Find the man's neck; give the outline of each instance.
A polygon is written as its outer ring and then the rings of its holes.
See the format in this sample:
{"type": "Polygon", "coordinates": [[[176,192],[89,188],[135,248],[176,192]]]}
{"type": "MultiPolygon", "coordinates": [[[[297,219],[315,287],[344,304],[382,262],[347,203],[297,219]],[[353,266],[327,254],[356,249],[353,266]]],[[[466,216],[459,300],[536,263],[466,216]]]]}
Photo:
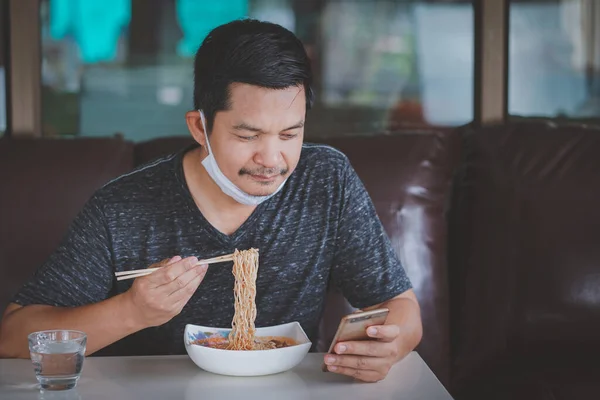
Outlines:
{"type": "Polygon", "coordinates": [[[208,174],[201,162],[208,155],[203,147],[198,147],[186,153],[183,159],[183,167],[185,179],[193,199],[200,211],[209,222],[217,229],[225,234],[230,235],[238,229],[252,213],[256,207],[240,204],[232,198],[224,193],[208,174]]]}

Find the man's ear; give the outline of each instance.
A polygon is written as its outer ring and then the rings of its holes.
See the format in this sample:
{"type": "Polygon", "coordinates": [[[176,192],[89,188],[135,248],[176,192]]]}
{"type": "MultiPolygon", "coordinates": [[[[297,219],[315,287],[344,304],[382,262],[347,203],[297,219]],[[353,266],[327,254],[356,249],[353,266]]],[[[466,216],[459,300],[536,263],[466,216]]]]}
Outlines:
{"type": "Polygon", "coordinates": [[[195,141],[201,145],[202,147],[206,147],[206,138],[199,111],[190,111],[186,113],[186,122],[189,130],[191,134],[195,141]]]}

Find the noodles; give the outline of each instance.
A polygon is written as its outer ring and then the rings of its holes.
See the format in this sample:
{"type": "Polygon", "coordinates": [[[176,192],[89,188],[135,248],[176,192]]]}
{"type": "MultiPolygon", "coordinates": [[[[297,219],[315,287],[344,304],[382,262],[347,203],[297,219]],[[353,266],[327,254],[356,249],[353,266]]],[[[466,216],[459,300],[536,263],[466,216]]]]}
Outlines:
{"type": "Polygon", "coordinates": [[[255,300],[256,292],[256,280],[258,268],[258,250],[254,249],[239,251],[236,249],[234,253],[233,262],[233,274],[235,278],[234,291],[234,316],[232,322],[232,329],[229,335],[228,350],[253,350],[261,348],[260,343],[255,343],[255,326],[254,324],[257,312],[255,300]]]}
{"type": "MultiPolygon", "coordinates": [[[[263,350],[284,348],[297,345],[299,343],[292,338],[279,336],[267,336],[263,337],[255,337],[255,341],[254,350],[263,350]]],[[[229,347],[230,342],[227,337],[219,336],[201,339],[197,339],[191,344],[223,350],[230,350],[229,347]]]]}
{"type": "Polygon", "coordinates": [[[262,350],[277,349],[292,346],[299,344],[294,339],[281,336],[273,336],[255,337],[255,322],[257,311],[255,300],[256,294],[256,281],[259,263],[258,249],[252,249],[240,251],[236,249],[233,255],[233,267],[232,272],[235,278],[234,289],[234,315],[232,321],[232,328],[228,335],[217,335],[195,340],[192,344],[226,350],[262,350]]]}

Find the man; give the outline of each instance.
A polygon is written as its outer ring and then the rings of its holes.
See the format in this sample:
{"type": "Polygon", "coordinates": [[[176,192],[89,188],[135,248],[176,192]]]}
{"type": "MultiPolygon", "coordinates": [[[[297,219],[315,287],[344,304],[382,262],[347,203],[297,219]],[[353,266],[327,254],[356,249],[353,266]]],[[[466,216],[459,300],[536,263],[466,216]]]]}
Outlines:
{"type": "Polygon", "coordinates": [[[95,353],[178,354],[185,352],[181,337],[186,323],[214,326],[228,326],[233,318],[233,278],[230,267],[221,264],[196,266],[198,259],[233,253],[234,249],[258,248],[261,256],[257,283],[257,327],[298,320],[313,340],[316,334],[328,283],[335,284],[356,308],[370,309],[385,306],[391,311],[385,324],[369,331],[371,341],[339,343],[335,355],[324,357],[330,371],[351,376],[364,381],[383,380],[392,365],[414,349],[422,337],[419,306],[404,271],[392,249],[364,187],[343,154],[327,146],[303,145],[305,115],[312,102],[310,62],[300,41],[292,33],[277,25],[247,19],[222,25],[209,34],[196,54],[194,100],[196,110],[186,113],[187,126],[198,145],[156,161],[112,181],[96,192],[75,220],[63,242],[30,282],[21,289],[6,311],[0,329],[0,356],[28,358],[26,335],[33,331],[57,328],[84,330],[88,335],[87,354],[95,353]],[[164,268],[134,281],[115,281],[114,272],[159,265],[164,268]]]}

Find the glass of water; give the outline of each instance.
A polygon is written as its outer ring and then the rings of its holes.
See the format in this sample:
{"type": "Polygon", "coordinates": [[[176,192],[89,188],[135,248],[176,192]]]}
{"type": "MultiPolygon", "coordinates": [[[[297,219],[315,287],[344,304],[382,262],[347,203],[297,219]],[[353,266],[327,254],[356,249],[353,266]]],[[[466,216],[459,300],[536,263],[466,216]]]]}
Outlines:
{"type": "Polygon", "coordinates": [[[30,354],[38,381],[44,390],[67,390],[75,387],[80,376],[82,369],[86,347],[87,337],[85,333],[77,331],[67,330],[50,330],[31,333],[28,337],[30,354]]]}

